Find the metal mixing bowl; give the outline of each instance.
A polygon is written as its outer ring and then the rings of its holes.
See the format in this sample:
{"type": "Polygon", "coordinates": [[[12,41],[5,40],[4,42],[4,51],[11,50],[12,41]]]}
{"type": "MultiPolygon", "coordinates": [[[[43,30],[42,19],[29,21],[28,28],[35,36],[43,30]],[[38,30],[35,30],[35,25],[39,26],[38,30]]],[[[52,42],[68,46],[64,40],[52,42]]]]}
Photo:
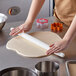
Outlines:
{"type": "Polygon", "coordinates": [[[4,14],[0,13],[0,31],[1,31],[5,24],[7,19],[7,16],[4,14]]]}
{"type": "Polygon", "coordinates": [[[18,67],[11,67],[13,68],[8,68],[3,70],[0,72],[0,76],[38,76],[34,71],[26,68],[18,67]]]}
{"type": "Polygon", "coordinates": [[[58,76],[58,74],[59,64],[55,62],[47,61],[42,61],[44,62],[40,62],[35,65],[35,70],[38,75],[39,76],[58,76]]]}

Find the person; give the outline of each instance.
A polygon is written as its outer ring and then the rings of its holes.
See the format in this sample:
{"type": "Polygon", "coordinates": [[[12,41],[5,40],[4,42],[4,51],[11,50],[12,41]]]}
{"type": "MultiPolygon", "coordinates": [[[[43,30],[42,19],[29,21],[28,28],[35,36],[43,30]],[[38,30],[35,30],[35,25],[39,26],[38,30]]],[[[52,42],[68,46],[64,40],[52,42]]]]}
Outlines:
{"type": "MultiPolygon", "coordinates": [[[[55,43],[51,45],[49,50],[46,52],[48,56],[49,55],[53,53],[56,53],[63,50],[67,48],[71,41],[74,37],[76,32],[76,14],[75,16],[76,11],[76,7],[75,6],[76,0],[55,0],[55,14],[56,18],[57,18],[65,24],[69,26],[70,26],[68,30],[61,41],[55,43]]],[[[46,0],[32,0],[31,6],[29,12],[29,13],[25,22],[19,26],[15,28],[11,31],[9,35],[14,36],[22,32],[26,32],[30,30],[32,27],[32,25],[35,19],[43,5],[45,1],[46,0]]]]}

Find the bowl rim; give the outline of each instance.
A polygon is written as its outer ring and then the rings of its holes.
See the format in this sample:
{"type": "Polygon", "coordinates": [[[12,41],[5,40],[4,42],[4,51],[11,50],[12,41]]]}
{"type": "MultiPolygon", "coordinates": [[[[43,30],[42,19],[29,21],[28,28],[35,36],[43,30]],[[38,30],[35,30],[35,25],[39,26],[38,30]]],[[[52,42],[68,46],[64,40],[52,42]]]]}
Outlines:
{"type": "MultiPolygon", "coordinates": [[[[47,61],[41,61],[36,64],[35,65],[35,71],[37,72],[41,72],[43,71],[40,71],[37,67],[39,63],[50,62],[56,64],[54,65],[58,65],[58,69],[57,67],[56,71],[59,70],[59,62],[55,61],[51,61],[45,60],[47,61]]],[[[46,72],[42,72],[44,73],[46,73],[46,72]]],[[[48,73],[49,72],[47,72],[47,73],[48,73]]]]}
{"type": "Polygon", "coordinates": [[[6,18],[1,22],[0,23],[6,22],[6,21],[8,18],[5,14],[1,13],[0,12],[0,17],[6,18]]]}
{"type": "Polygon", "coordinates": [[[32,72],[37,76],[38,76],[36,72],[34,70],[22,67],[9,67],[11,68],[7,68],[0,71],[0,76],[1,76],[6,73],[11,71],[18,70],[29,70],[27,71],[32,72]]]}

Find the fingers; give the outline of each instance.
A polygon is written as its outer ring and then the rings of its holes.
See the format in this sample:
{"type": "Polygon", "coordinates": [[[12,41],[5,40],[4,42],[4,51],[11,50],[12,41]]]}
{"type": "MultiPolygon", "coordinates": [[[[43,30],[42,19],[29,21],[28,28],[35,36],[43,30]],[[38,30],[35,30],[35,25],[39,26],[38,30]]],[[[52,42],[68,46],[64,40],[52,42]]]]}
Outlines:
{"type": "Polygon", "coordinates": [[[60,47],[56,47],[55,44],[52,44],[51,47],[52,48],[47,51],[47,55],[51,55],[50,54],[59,52],[61,49],[60,47]]]}
{"type": "Polygon", "coordinates": [[[53,53],[57,53],[61,51],[62,50],[64,49],[60,48],[58,50],[53,53]]]}
{"type": "Polygon", "coordinates": [[[17,27],[15,28],[11,31],[9,35],[11,35],[15,34],[15,33],[20,31],[21,30],[17,27]]]}
{"type": "Polygon", "coordinates": [[[52,48],[45,53],[50,54],[48,53],[52,51],[49,51],[54,48],[55,48],[54,44],[52,44],[51,47],[52,48]]]}
{"type": "Polygon", "coordinates": [[[12,34],[12,36],[18,35],[18,34],[22,32],[22,30],[18,30],[18,31],[12,34]]]}
{"type": "Polygon", "coordinates": [[[50,45],[51,48],[54,44],[51,44],[53,45],[50,45]]]}
{"type": "Polygon", "coordinates": [[[23,30],[18,27],[15,28],[11,31],[9,35],[14,36],[22,32],[23,30]]]}
{"type": "Polygon", "coordinates": [[[58,47],[54,47],[54,48],[49,50],[48,55],[52,54],[56,51],[60,49],[58,47]]]}

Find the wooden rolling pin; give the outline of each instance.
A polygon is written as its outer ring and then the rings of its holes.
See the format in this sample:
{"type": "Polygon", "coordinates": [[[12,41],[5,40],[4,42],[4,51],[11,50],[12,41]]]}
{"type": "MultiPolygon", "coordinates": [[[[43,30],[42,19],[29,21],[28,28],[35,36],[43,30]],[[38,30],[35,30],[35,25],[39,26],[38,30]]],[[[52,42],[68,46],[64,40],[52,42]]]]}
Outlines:
{"type": "MultiPolygon", "coordinates": [[[[19,33],[21,34],[17,34],[22,37],[23,37],[23,38],[28,40],[41,47],[47,50],[48,50],[50,49],[49,45],[45,43],[34,37],[26,33],[19,33]]],[[[56,55],[62,57],[66,56],[65,55],[64,53],[53,53],[56,55]]],[[[9,29],[12,30],[14,28],[9,29]]]]}

